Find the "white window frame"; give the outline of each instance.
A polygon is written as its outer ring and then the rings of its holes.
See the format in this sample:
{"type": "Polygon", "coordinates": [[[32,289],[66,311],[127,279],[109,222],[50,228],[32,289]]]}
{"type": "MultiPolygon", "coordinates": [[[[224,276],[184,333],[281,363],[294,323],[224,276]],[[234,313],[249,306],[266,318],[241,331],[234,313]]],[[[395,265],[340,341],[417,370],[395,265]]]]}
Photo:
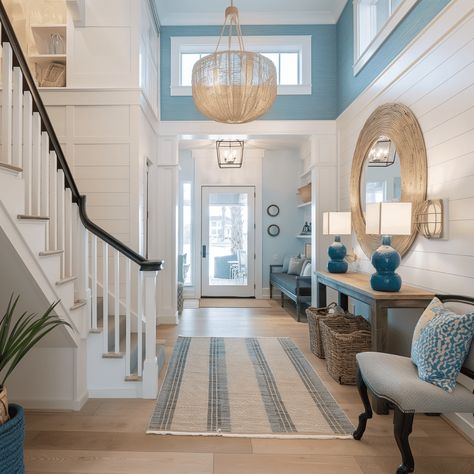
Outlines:
{"type": "MultiPolygon", "coordinates": [[[[287,35],[289,36],[245,36],[244,39],[245,48],[250,51],[257,52],[277,53],[292,52],[298,52],[300,55],[299,68],[300,66],[299,76],[301,79],[301,84],[295,85],[278,85],[277,95],[312,95],[311,74],[312,63],[311,48],[311,35],[299,36],[287,35]]],[[[171,37],[171,96],[192,96],[192,86],[180,86],[181,70],[181,54],[186,53],[214,53],[219,37],[211,36],[206,37],[171,37]]]]}
{"type": "Polygon", "coordinates": [[[376,28],[374,10],[374,5],[377,0],[353,0],[354,16],[354,53],[353,76],[357,75],[360,71],[380,47],[417,2],[419,0],[402,0],[395,10],[391,14],[382,28],[374,35],[373,34],[376,28]],[[362,34],[368,34],[373,37],[367,46],[363,51],[360,50],[361,38],[362,34]]]}

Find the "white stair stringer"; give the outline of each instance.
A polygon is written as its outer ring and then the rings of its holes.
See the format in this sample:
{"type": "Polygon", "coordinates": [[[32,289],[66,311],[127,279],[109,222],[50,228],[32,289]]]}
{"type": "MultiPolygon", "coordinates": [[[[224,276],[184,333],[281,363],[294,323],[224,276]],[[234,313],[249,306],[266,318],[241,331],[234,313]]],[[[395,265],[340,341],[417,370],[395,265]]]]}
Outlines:
{"type": "MultiPolygon", "coordinates": [[[[67,329],[69,335],[77,346],[81,338],[80,329],[70,317],[69,309],[74,303],[74,295],[70,288],[67,289],[68,293],[64,291],[62,295],[57,290],[51,280],[51,276],[46,273],[50,268],[42,263],[35,249],[31,249],[23,233],[26,229],[21,229],[22,226],[17,225],[12,217],[7,210],[3,202],[3,196],[0,196],[0,220],[2,229],[16,251],[49,302],[60,300],[55,310],[59,317],[70,323],[73,329],[67,329]]],[[[56,269],[54,269],[54,276],[56,273],[56,269]]]]}

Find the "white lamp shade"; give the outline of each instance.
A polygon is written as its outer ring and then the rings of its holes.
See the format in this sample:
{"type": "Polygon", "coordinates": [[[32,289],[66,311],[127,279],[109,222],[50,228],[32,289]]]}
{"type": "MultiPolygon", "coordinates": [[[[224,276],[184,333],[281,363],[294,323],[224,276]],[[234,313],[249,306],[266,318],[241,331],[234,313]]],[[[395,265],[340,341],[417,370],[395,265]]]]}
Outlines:
{"type": "Polygon", "coordinates": [[[323,235],[349,235],[352,233],[351,226],[351,212],[323,212],[323,235]]]}
{"type": "Polygon", "coordinates": [[[378,235],[410,235],[412,232],[412,204],[408,202],[401,202],[397,203],[379,203],[367,204],[366,209],[366,233],[378,235]]]}

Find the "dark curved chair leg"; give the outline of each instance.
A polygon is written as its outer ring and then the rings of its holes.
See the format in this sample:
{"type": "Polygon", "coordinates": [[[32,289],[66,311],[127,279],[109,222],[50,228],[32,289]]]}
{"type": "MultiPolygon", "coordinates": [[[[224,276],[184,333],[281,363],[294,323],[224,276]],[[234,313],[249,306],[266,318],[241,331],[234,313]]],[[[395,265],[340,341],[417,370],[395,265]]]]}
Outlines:
{"type": "Polygon", "coordinates": [[[414,415],[413,413],[404,413],[397,407],[395,407],[394,416],[394,436],[402,456],[402,463],[397,470],[397,474],[406,474],[414,472],[414,459],[409,445],[408,438],[412,431],[414,415]]]}
{"type": "Polygon", "coordinates": [[[368,396],[367,387],[363,379],[360,369],[358,369],[357,376],[357,388],[365,409],[365,412],[359,415],[359,423],[357,428],[353,434],[354,439],[359,440],[361,439],[365,431],[367,423],[367,420],[372,418],[372,410],[369,398],[368,396]]]}

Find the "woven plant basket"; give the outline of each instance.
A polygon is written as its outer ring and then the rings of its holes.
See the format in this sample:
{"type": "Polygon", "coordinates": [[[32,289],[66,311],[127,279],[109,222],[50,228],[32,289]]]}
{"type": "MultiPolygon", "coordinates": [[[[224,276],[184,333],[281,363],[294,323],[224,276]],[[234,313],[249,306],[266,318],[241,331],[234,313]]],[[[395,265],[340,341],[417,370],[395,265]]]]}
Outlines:
{"type": "Polygon", "coordinates": [[[5,387],[0,387],[0,426],[7,422],[9,420],[8,403],[7,391],[5,387]]]}
{"type": "Polygon", "coordinates": [[[10,419],[4,424],[0,426],[0,472],[7,474],[24,474],[24,468],[23,448],[24,444],[24,413],[22,408],[18,405],[10,404],[9,409],[9,415],[10,419]]]}
{"type": "Polygon", "coordinates": [[[371,337],[370,324],[361,316],[346,316],[331,317],[320,321],[321,327],[322,337],[327,364],[327,369],[330,375],[340,384],[355,385],[357,372],[356,353],[367,351],[371,349],[371,337]]]}
{"type": "Polygon", "coordinates": [[[327,318],[345,314],[344,310],[338,306],[335,302],[334,302],[325,307],[318,308],[314,307],[310,307],[306,309],[309,332],[310,344],[311,352],[319,358],[324,359],[325,356],[320,325],[320,321],[327,318]]]}

